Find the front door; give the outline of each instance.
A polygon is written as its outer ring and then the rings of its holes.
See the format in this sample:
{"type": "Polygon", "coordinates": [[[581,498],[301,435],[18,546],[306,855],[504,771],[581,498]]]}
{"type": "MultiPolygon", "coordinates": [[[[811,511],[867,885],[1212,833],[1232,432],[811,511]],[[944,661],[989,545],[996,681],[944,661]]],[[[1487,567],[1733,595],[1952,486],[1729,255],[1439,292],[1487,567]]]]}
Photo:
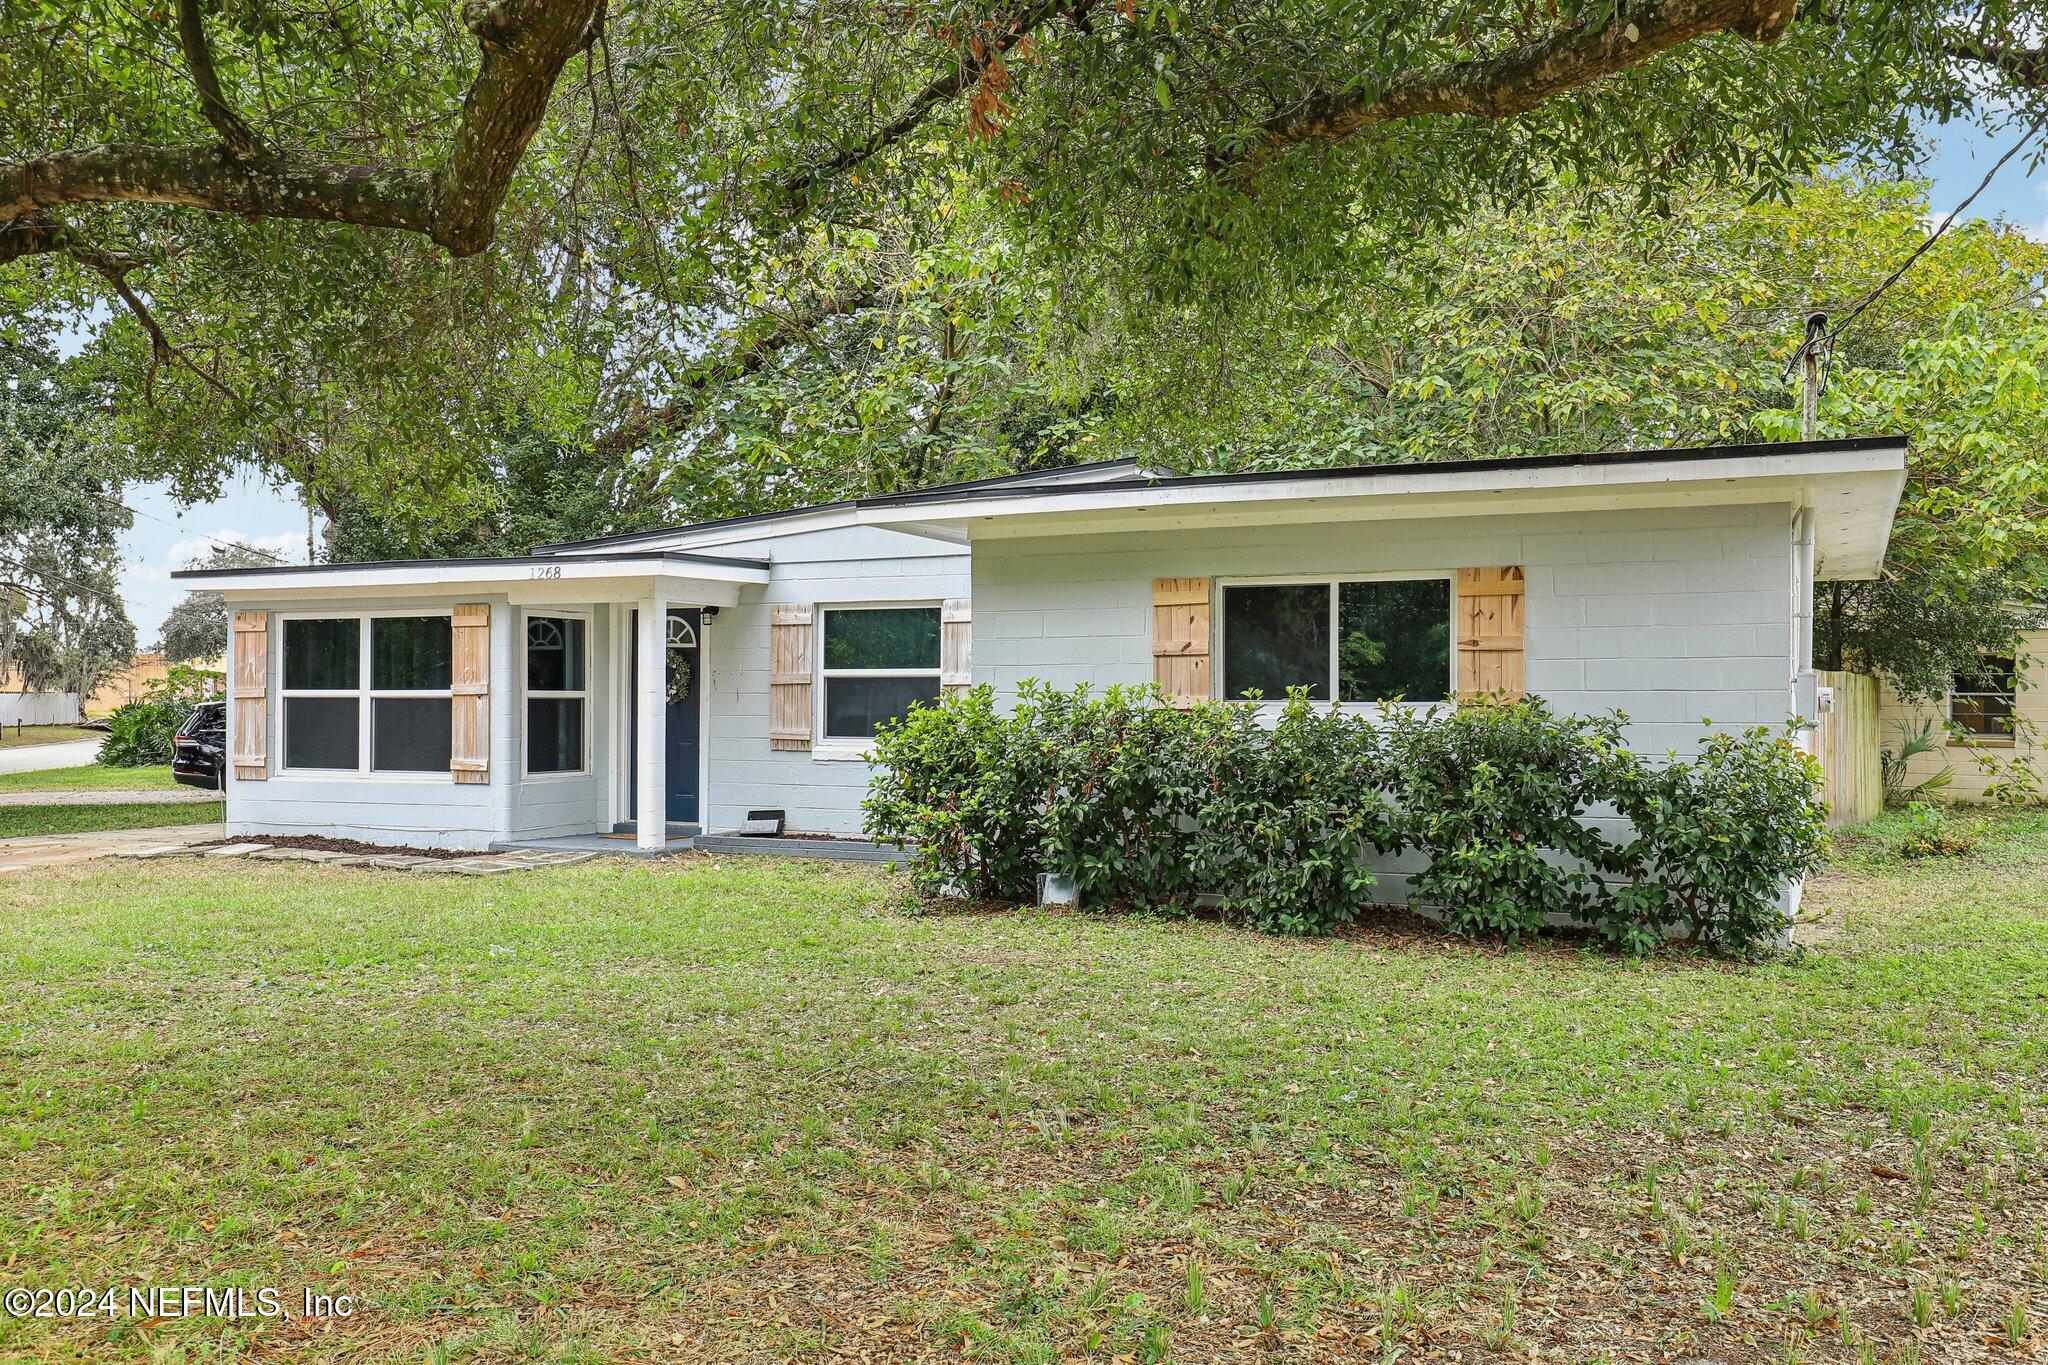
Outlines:
{"type": "Polygon", "coordinates": [[[702,686],[699,609],[671,609],[667,623],[668,701],[666,727],[667,818],[670,822],[693,823],[699,822],[700,734],[699,690],[702,686]]]}
{"type": "MultiPolygon", "coordinates": [[[[701,613],[697,608],[671,608],[667,619],[666,795],[666,821],[674,823],[698,824],[700,817],[700,757],[701,735],[700,690],[704,685],[701,669],[702,652],[700,643],[701,613]]],[[[634,706],[629,747],[628,803],[635,820],[638,816],[637,730],[638,710],[634,706]]],[[[637,695],[637,650],[629,648],[629,697],[637,695]]],[[[638,610],[630,612],[628,641],[638,638],[638,610]]]]}

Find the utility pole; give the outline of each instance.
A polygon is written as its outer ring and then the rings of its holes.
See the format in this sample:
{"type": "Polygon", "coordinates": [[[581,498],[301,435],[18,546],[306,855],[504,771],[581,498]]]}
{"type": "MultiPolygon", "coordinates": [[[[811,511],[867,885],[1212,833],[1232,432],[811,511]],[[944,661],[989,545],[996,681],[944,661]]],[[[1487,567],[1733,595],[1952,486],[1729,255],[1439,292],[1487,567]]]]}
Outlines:
{"type": "Polygon", "coordinates": [[[1807,441],[1817,440],[1818,428],[1817,414],[1821,372],[1821,347],[1826,341],[1828,315],[1824,312],[1815,312],[1806,319],[1804,340],[1800,350],[1802,374],[1801,439],[1807,441]]]}

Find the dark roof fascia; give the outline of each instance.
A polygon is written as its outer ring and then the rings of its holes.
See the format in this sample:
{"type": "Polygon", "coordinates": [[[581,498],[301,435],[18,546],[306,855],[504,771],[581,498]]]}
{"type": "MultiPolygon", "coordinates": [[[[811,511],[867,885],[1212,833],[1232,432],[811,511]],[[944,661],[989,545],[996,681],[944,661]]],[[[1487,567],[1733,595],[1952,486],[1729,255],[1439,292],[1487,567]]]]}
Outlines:
{"type": "MultiPolygon", "coordinates": [[[[336,573],[354,570],[450,567],[557,565],[568,559],[587,557],[533,554],[522,556],[415,559],[300,565],[263,566],[241,569],[179,570],[172,573],[171,578],[197,581],[253,575],[277,575],[297,573],[336,573]]],[[[716,566],[767,569],[768,561],[682,552],[663,552],[616,556],[621,560],[652,565],[670,562],[716,566]]]]}
{"type": "MultiPolygon", "coordinates": [[[[1417,461],[1372,465],[1149,477],[1141,485],[1149,489],[1240,485],[1284,481],[1458,473],[1481,473],[1525,469],[1604,467],[1700,460],[1729,460],[1777,455],[1814,455],[1858,450],[1907,449],[1904,437],[1882,436],[1806,442],[1753,443],[1744,445],[1620,451],[1546,456],[1501,457],[1439,461],[1417,461]]],[[[957,491],[941,488],[859,499],[860,508],[902,507],[997,496],[1034,497],[1094,490],[1121,491],[1132,484],[1083,485],[957,491]]]]}

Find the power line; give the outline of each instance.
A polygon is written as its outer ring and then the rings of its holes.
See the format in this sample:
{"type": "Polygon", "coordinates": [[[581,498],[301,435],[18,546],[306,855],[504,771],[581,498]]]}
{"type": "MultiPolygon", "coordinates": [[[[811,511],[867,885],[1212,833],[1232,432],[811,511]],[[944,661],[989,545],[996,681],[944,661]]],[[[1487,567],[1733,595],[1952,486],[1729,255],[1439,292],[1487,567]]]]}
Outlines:
{"type": "Polygon", "coordinates": [[[1989,186],[2002,168],[2018,154],[2048,123],[2048,114],[2034,121],[1986,173],[1975,189],[1950,211],[1937,227],[1895,270],[1873,289],[1827,332],[1827,341],[1834,342],[1861,313],[1901,279],[1910,268],[1941,239],[1958,218],[1989,186]]]}
{"type": "Polygon", "coordinates": [[[195,531],[191,531],[175,522],[129,505],[119,499],[88,490],[78,490],[89,496],[121,508],[136,516],[141,516],[219,546],[237,548],[259,555],[278,565],[291,565],[293,561],[244,541],[232,541],[195,531]]]}
{"type": "MultiPolygon", "coordinates": [[[[119,597],[61,575],[32,568],[21,562],[0,557],[0,565],[37,578],[64,584],[79,592],[114,605],[125,613],[126,605],[119,597]]],[[[25,585],[16,583],[17,587],[25,593],[40,596],[46,604],[55,605],[48,593],[35,593],[25,585]]]]}

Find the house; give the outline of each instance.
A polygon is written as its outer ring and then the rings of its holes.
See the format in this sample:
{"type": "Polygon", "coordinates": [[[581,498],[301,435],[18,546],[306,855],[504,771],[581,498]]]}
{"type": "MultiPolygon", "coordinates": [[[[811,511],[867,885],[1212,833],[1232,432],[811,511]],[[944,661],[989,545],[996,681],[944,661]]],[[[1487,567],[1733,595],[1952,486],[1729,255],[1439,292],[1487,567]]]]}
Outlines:
{"type": "MultiPolygon", "coordinates": [[[[141,700],[147,695],[150,685],[167,679],[175,666],[159,652],[139,652],[128,665],[108,674],[84,703],[83,710],[89,716],[99,717],[108,715],[121,706],[141,700]]],[[[188,660],[186,666],[204,673],[221,674],[226,666],[223,658],[188,660]]]]}
{"type": "Polygon", "coordinates": [[[1935,793],[1946,800],[1986,801],[2006,792],[2038,796],[2027,775],[2048,779],[2048,694],[2042,691],[2044,665],[2048,667],[2048,628],[2023,632],[2014,655],[1985,658],[1977,670],[1957,676],[1949,693],[1933,704],[1907,699],[1880,683],[1879,743],[1896,754],[1909,738],[1924,734],[1931,743],[1905,759],[1899,782],[1908,789],[1930,781],[1940,784],[1935,793]]]}
{"type": "Polygon", "coordinates": [[[1695,746],[1703,717],[1725,727],[1775,723],[1816,711],[1810,644],[1813,582],[1877,573],[1904,478],[1905,443],[1884,439],[1175,477],[1110,462],[537,549],[521,557],[181,572],[181,582],[225,595],[233,617],[228,826],[235,836],[306,833],[462,849],[632,830],[617,847],[659,851],[680,834],[736,830],[753,810],[782,811],[791,831],[856,834],[875,727],[912,705],[976,683],[1159,683],[1174,697],[1276,696],[1295,684],[1344,706],[1438,702],[1483,692],[1539,693],[1563,711],[1625,711],[1631,742],[1652,753],[1695,746]]]}

